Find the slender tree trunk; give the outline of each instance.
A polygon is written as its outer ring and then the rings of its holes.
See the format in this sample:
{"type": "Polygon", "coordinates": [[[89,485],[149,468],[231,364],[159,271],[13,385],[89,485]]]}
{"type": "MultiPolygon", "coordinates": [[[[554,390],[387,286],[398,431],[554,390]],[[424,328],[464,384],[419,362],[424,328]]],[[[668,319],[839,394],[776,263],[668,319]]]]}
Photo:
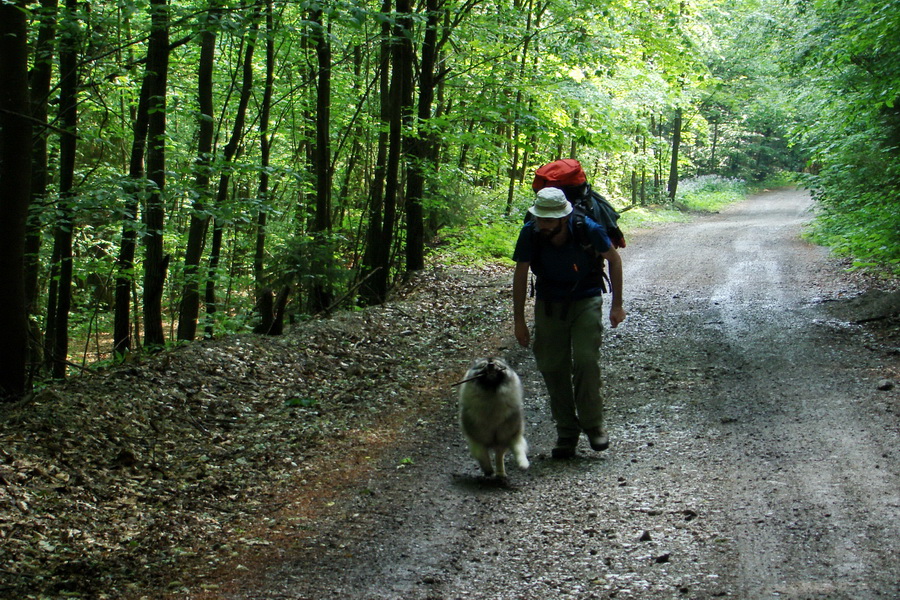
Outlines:
{"type": "MultiPolygon", "coordinates": [[[[511,214],[513,206],[516,181],[516,173],[519,167],[519,157],[520,147],[517,141],[519,130],[518,124],[513,126],[511,143],[512,147],[512,161],[510,167],[510,171],[508,179],[507,200],[504,214],[508,216],[511,214]]],[[[516,103],[517,105],[521,99],[521,92],[517,92],[516,103]]]]}
{"type": "Polygon", "coordinates": [[[645,164],[646,154],[647,137],[645,134],[641,136],[641,150],[642,162],[641,173],[640,196],[640,205],[643,206],[647,204],[647,196],[646,192],[647,182],[647,172],[645,164]]]}
{"type": "Polygon", "coordinates": [[[654,168],[653,175],[653,182],[654,190],[660,190],[662,183],[663,155],[660,149],[663,143],[663,137],[661,119],[657,119],[656,115],[651,115],[651,131],[657,140],[653,149],[653,164],[654,168]]]}
{"type": "Polygon", "coordinates": [[[131,308],[134,262],[136,251],[137,223],[140,190],[144,187],[144,155],[146,147],[147,113],[149,87],[146,81],[143,85],[133,129],[134,134],[130,159],[129,175],[130,185],[123,209],[123,230],[117,262],[117,274],[115,290],[114,333],[113,349],[115,354],[124,354],[131,350],[133,342],[131,334],[131,308]]]}
{"type": "Polygon", "coordinates": [[[58,0],[43,0],[41,4],[38,37],[34,52],[33,67],[30,74],[31,114],[33,123],[39,127],[34,137],[32,153],[32,180],[31,187],[33,212],[26,225],[26,302],[30,315],[37,312],[38,277],[39,267],[38,256],[41,244],[41,208],[46,201],[48,178],[48,101],[50,93],[53,68],[53,42],[55,37],[58,0]]]}
{"type": "MultiPolygon", "coordinates": [[[[351,145],[340,185],[337,189],[337,201],[333,203],[333,213],[332,222],[339,226],[344,225],[351,194],[350,190],[355,178],[359,180],[356,170],[364,151],[362,140],[366,138],[366,129],[359,120],[354,119],[357,124],[347,129],[346,138],[350,140],[351,145]]],[[[360,98],[360,105],[368,98],[373,86],[367,83],[363,71],[363,54],[361,45],[357,44],[352,48],[353,82],[352,89],[362,91],[360,98]]],[[[357,234],[351,259],[353,267],[358,267],[361,235],[357,234]]],[[[333,153],[331,168],[334,177],[337,173],[335,165],[339,154],[339,150],[333,153]]],[[[366,205],[360,208],[363,215],[367,212],[369,206],[366,205]]],[[[364,220],[361,219],[358,231],[361,232],[364,220]]]]}
{"type": "Polygon", "coordinates": [[[407,185],[406,219],[407,223],[406,256],[406,271],[412,272],[424,269],[424,215],[422,203],[425,191],[425,174],[428,169],[437,168],[435,161],[436,142],[429,128],[436,83],[434,70],[438,47],[438,30],[441,14],[438,9],[438,0],[426,0],[426,27],[422,47],[419,78],[419,94],[417,114],[417,133],[412,137],[410,167],[407,185]]]}
{"type": "Polygon", "coordinates": [[[707,168],[707,173],[714,173],[717,171],[716,164],[716,157],[719,127],[719,122],[718,119],[713,122],[713,134],[710,158],[707,168]]]}
{"type": "MultiPolygon", "coordinates": [[[[508,187],[505,214],[510,215],[512,211],[517,174],[520,168],[519,159],[520,154],[519,131],[520,131],[518,113],[523,96],[522,91],[518,89],[515,99],[513,121],[514,121],[511,135],[512,153],[512,159],[508,176],[508,187]]],[[[528,14],[525,26],[525,36],[520,58],[519,76],[524,82],[533,23],[532,2],[528,0],[527,5],[528,14]]]]}
{"type": "Polygon", "coordinates": [[[637,170],[631,169],[631,206],[637,205],[638,199],[639,189],[637,170]]]}
{"type": "Polygon", "coordinates": [[[397,214],[398,197],[400,193],[400,169],[403,153],[403,119],[411,104],[411,90],[412,56],[408,45],[410,33],[408,26],[411,22],[410,16],[411,6],[410,0],[397,0],[397,12],[400,16],[395,26],[392,41],[392,68],[388,111],[387,115],[389,134],[385,190],[384,217],[377,264],[380,271],[375,276],[378,280],[380,296],[379,303],[386,300],[388,288],[388,278],[392,264],[391,253],[395,236],[395,225],[398,219],[397,214]]]}
{"type": "MultiPolygon", "coordinates": [[[[368,228],[366,238],[366,250],[364,256],[363,284],[360,289],[361,297],[366,304],[378,304],[387,295],[388,277],[387,269],[382,268],[379,261],[382,254],[381,245],[387,243],[383,238],[386,182],[388,155],[389,133],[382,126],[378,131],[378,138],[375,163],[371,193],[368,228]]],[[[391,97],[390,91],[391,81],[390,69],[392,48],[390,18],[383,18],[381,27],[379,64],[378,71],[380,94],[379,116],[383,124],[389,121],[391,97]]],[[[388,17],[391,11],[391,0],[383,0],[381,15],[388,17]]]]}
{"type": "Polygon", "coordinates": [[[144,340],[146,345],[163,346],[165,339],[162,317],[162,299],[169,258],[164,255],[163,241],[164,225],[164,206],[163,197],[165,181],[166,87],[167,82],[169,53],[168,14],[167,0],[151,0],[151,31],[148,49],[147,72],[152,81],[150,97],[148,129],[147,174],[152,184],[144,213],[144,222],[147,229],[145,240],[143,313],[144,317],[144,340]]]}
{"type": "Polygon", "coordinates": [[[268,169],[270,162],[270,153],[269,124],[274,82],[275,52],[273,31],[274,27],[272,0],[266,0],[266,75],[260,119],[260,159],[261,167],[257,195],[259,206],[257,217],[253,268],[258,297],[268,286],[264,271],[265,245],[268,208],[270,203],[269,196],[269,180],[268,169]]]}
{"type": "Polygon", "coordinates": [[[31,193],[30,187],[32,128],[29,116],[27,29],[25,6],[28,2],[21,0],[15,3],[0,3],[0,81],[0,199],[0,280],[4,288],[0,296],[0,328],[5,336],[0,348],[0,400],[14,400],[26,393],[26,371],[28,334],[24,272],[24,252],[25,224],[31,193]]]}
{"type": "Polygon", "coordinates": [[[200,264],[210,218],[206,211],[209,196],[210,170],[212,161],[214,133],[213,77],[215,49],[220,13],[221,0],[211,0],[200,37],[200,60],[198,66],[198,102],[200,113],[198,121],[198,153],[195,162],[195,199],[192,206],[184,263],[184,282],[177,334],[178,340],[193,340],[196,335],[199,312],[200,264]]]}
{"type": "Polygon", "coordinates": [[[261,170],[258,191],[260,205],[257,217],[257,227],[254,260],[254,273],[256,284],[257,305],[260,309],[261,323],[257,328],[257,332],[272,335],[281,335],[283,331],[284,312],[290,288],[285,286],[280,293],[276,302],[265,276],[264,267],[266,232],[269,198],[269,180],[268,171],[271,147],[268,133],[274,83],[275,52],[274,39],[274,12],[272,0],[266,0],[266,28],[267,32],[266,53],[266,81],[264,89],[260,127],[261,170]]]}
{"type": "MultiPolygon", "coordinates": [[[[207,317],[204,332],[207,337],[211,337],[215,334],[214,316],[218,310],[216,289],[219,264],[222,252],[224,228],[223,221],[218,218],[213,218],[213,227],[204,293],[204,299],[207,317]]],[[[216,206],[221,206],[227,196],[227,187],[229,176],[224,174],[220,176],[220,189],[217,193],[216,206]]]]}
{"type": "MultiPolygon", "coordinates": [[[[49,174],[48,139],[48,101],[50,95],[58,4],[57,0],[42,0],[38,36],[34,51],[33,66],[30,76],[31,110],[32,122],[39,128],[33,138],[31,188],[31,209],[26,223],[25,246],[25,301],[27,314],[32,317],[38,314],[39,275],[40,269],[39,256],[42,240],[49,174]]],[[[30,318],[29,323],[28,361],[33,365],[39,364],[42,351],[39,326],[30,318]]]]}
{"type": "Polygon", "coordinates": [[[55,284],[55,294],[50,295],[51,302],[48,307],[47,344],[52,376],[58,378],[65,378],[68,353],[68,324],[71,305],[73,227],[72,208],[77,142],[77,100],[78,70],[77,43],[79,36],[79,28],[75,18],[78,0],[66,0],[66,14],[63,26],[66,30],[60,45],[60,91],[59,114],[62,131],[60,136],[59,201],[55,226],[53,258],[56,271],[55,284]]]}
{"type": "MultiPolygon", "coordinates": [[[[568,158],[577,159],[577,149],[578,151],[577,137],[573,137],[571,141],[570,154],[568,158]]],[[[573,115],[572,122],[573,128],[577,130],[579,126],[580,122],[580,117],[581,113],[579,109],[576,108],[573,115]]]]}
{"type": "Polygon", "coordinates": [[[331,216],[331,160],[330,127],[331,82],[332,56],[328,27],[324,24],[322,8],[312,11],[311,18],[312,28],[318,66],[316,98],[316,141],[313,157],[313,163],[316,185],[315,219],[312,233],[319,249],[313,261],[313,272],[315,276],[311,294],[311,312],[317,313],[330,307],[333,298],[332,285],[329,274],[332,266],[330,233],[332,229],[331,216]]]}
{"type": "MultiPolygon", "coordinates": [[[[251,25],[247,38],[247,45],[242,68],[242,85],[231,136],[223,151],[223,159],[226,165],[220,176],[215,203],[217,209],[223,207],[227,201],[230,175],[227,165],[231,163],[237,154],[242,139],[247,109],[252,91],[253,81],[253,56],[258,36],[260,11],[258,6],[251,18],[251,25]]],[[[208,320],[205,329],[206,335],[212,335],[214,330],[212,316],[217,312],[216,281],[221,254],[224,225],[222,219],[216,218],[214,222],[212,243],[208,267],[208,276],[205,289],[205,301],[208,320]]]]}
{"type": "MultiPolygon", "coordinates": [[[[467,142],[461,145],[459,156],[457,162],[457,168],[461,170],[465,169],[467,167],[468,157],[468,153],[471,145],[467,142]]],[[[470,119],[466,131],[467,137],[472,135],[475,127],[475,119],[470,119]]],[[[464,105],[460,108],[463,109],[464,105]]]]}
{"type": "Polygon", "coordinates": [[[117,262],[117,272],[115,297],[114,333],[113,352],[120,355],[130,351],[133,347],[131,315],[133,299],[135,314],[138,313],[137,298],[133,298],[138,224],[137,223],[140,199],[147,189],[145,162],[149,124],[151,97],[154,89],[153,74],[147,69],[142,82],[137,109],[134,116],[132,144],[129,162],[129,185],[123,209],[123,220],[121,241],[117,262]]]}
{"type": "Polygon", "coordinates": [[[674,201],[676,195],[678,183],[678,158],[682,133],[682,109],[678,108],[675,114],[673,128],[671,163],[668,182],[668,196],[670,201],[674,201]]]}

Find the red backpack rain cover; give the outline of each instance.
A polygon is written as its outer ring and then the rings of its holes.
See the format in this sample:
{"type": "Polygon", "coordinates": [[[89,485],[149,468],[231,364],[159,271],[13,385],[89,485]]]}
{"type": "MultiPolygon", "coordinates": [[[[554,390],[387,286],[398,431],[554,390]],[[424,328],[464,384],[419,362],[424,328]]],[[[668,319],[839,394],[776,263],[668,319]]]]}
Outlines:
{"type": "Polygon", "coordinates": [[[561,187],[577,186],[586,183],[586,176],[579,161],[574,159],[562,159],[544,165],[536,170],[532,188],[536,192],[546,187],[561,187]]]}
{"type": "MultiPolygon", "coordinates": [[[[546,187],[570,188],[576,188],[586,183],[586,176],[582,167],[578,160],[572,159],[561,159],[542,166],[535,171],[535,177],[532,184],[532,189],[536,192],[546,187]]],[[[580,198],[573,200],[573,205],[577,208],[581,207],[582,211],[605,228],[614,248],[626,248],[626,242],[623,234],[617,223],[620,215],[605,198],[595,191],[587,187],[588,194],[580,198]]]]}

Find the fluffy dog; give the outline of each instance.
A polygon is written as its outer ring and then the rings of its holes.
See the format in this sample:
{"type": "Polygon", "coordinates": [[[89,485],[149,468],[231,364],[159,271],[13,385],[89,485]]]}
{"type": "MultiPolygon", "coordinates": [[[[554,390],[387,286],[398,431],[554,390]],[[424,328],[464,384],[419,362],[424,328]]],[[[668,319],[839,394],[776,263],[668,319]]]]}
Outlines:
{"type": "Polygon", "coordinates": [[[486,477],[496,474],[500,478],[506,478],[504,458],[507,451],[512,451],[520,468],[526,469],[530,466],[526,455],[527,443],[524,437],[523,391],[521,382],[514,370],[498,358],[478,359],[466,373],[459,391],[460,423],[463,434],[468,443],[471,454],[477,461],[486,477]],[[490,451],[494,452],[494,467],[491,463],[490,451]]]}

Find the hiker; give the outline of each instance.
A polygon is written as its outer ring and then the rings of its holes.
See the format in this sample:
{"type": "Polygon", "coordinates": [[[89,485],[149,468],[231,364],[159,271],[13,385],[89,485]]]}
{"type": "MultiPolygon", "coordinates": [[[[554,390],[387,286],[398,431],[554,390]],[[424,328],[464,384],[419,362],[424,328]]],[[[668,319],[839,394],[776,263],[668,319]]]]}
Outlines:
{"type": "Polygon", "coordinates": [[[525,309],[529,269],[534,273],[536,298],[534,314],[534,355],[549,392],[551,413],[557,429],[558,439],[552,453],[553,458],[570,458],[575,455],[580,433],[584,430],[594,451],[608,449],[609,439],[604,424],[599,360],[603,326],[602,299],[604,284],[602,265],[607,264],[612,297],[609,318],[613,329],[626,318],[622,294],[622,261],[602,226],[585,216],[578,235],[585,243],[578,243],[572,204],[561,189],[554,187],[541,188],[529,212],[533,218],[521,228],[512,259],[516,262],[513,287],[514,331],[519,344],[528,348],[532,338],[525,318],[525,309]]]}

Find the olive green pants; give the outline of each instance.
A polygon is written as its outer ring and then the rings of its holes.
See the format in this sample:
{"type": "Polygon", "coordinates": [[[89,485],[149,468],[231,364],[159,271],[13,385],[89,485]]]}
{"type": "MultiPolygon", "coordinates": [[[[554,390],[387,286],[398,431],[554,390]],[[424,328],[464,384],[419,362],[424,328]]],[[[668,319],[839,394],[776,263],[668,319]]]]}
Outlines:
{"type": "Polygon", "coordinates": [[[558,437],[578,437],[581,431],[603,426],[603,403],[601,373],[599,361],[603,327],[602,297],[593,297],[568,303],[536,302],[535,313],[534,353],[537,367],[542,375],[548,390],[551,414],[556,424],[558,437]]]}

